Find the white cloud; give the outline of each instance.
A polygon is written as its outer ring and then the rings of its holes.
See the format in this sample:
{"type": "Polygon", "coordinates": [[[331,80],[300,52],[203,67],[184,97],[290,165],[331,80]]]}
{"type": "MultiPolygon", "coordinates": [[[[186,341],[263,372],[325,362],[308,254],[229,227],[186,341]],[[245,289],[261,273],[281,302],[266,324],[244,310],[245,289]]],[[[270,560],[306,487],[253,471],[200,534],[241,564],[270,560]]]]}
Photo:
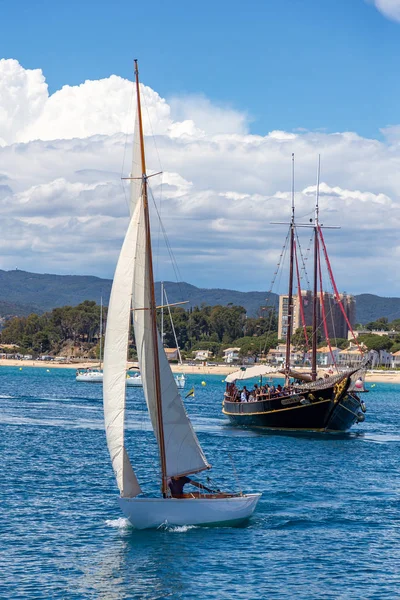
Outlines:
{"type": "Polygon", "coordinates": [[[201,129],[210,134],[217,134],[221,133],[226,134],[234,133],[245,134],[248,130],[248,116],[226,106],[216,106],[208,99],[201,95],[188,95],[181,97],[174,97],[170,99],[171,113],[176,120],[181,121],[189,121],[193,122],[201,129]]]}
{"type": "Polygon", "coordinates": [[[392,20],[400,22],[400,0],[373,0],[374,4],[379,11],[385,16],[392,20]]]}
{"type": "MultiPolygon", "coordinates": [[[[341,231],[325,233],[340,287],[350,292],[368,291],[390,295],[400,294],[398,269],[400,214],[400,162],[399,125],[384,129],[384,141],[363,138],[355,133],[295,132],[274,131],[265,136],[249,134],[247,116],[227,107],[215,106],[203,97],[187,97],[167,102],[151,89],[143,85],[146,121],[148,168],[165,173],[152,179],[152,189],[183,278],[200,286],[268,289],[286,235],[285,227],[271,226],[269,222],[289,219],[291,154],[296,153],[296,202],[298,218],[306,222],[313,214],[317,154],[322,153],[321,220],[326,224],[341,225],[341,231]]],[[[121,182],[121,175],[129,173],[132,121],[132,83],[115,76],[73,87],[67,86],[50,96],[41,70],[27,71],[16,61],[0,61],[0,173],[0,209],[2,216],[2,234],[0,242],[0,268],[20,268],[41,272],[92,274],[111,277],[127,222],[129,194],[126,183],[121,182]]],[[[156,275],[165,279],[174,278],[155,213],[153,230],[156,275]]]]}

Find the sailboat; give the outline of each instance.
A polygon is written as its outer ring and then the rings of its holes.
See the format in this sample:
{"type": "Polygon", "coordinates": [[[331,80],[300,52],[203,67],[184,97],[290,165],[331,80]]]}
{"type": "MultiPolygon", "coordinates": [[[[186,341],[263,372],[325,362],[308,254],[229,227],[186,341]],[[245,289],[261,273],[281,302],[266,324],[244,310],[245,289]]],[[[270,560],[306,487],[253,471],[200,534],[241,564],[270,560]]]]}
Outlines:
{"type": "MultiPolygon", "coordinates": [[[[320,285],[321,308],[324,312],[324,305],[320,259],[320,246],[325,256],[335,292],[335,300],[342,309],[341,299],[332,275],[319,217],[319,196],[320,158],[318,164],[316,200],[314,220],[313,224],[296,224],[295,219],[294,186],[294,155],[292,155],[292,196],[291,219],[289,226],[289,237],[290,251],[288,301],[286,336],[285,368],[281,371],[285,376],[285,386],[277,391],[273,386],[264,389],[263,393],[252,396],[252,401],[242,401],[238,388],[232,380],[236,374],[230,375],[224,396],[222,411],[234,424],[248,426],[259,426],[270,429],[289,430],[301,430],[325,432],[346,432],[353,424],[365,421],[365,404],[358,395],[360,388],[359,383],[365,367],[340,372],[320,378],[317,371],[317,347],[318,281],[320,285]],[[309,227],[313,228],[314,256],[313,270],[314,274],[313,291],[311,373],[302,373],[293,369],[290,361],[294,302],[294,293],[293,286],[296,257],[295,239],[296,227],[309,227]]],[[[301,303],[300,277],[297,269],[299,291],[298,295],[301,303]]],[[[350,331],[351,325],[343,310],[350,331]]],[[[324,327],[327,320],[323,317],[324,327]]],[[[251,368],[248,374],[251,378],[251,368]]],[[[240,378],[246,379],[246,374],[240,378]]]]}
{"type": "Polygon", "coordinates": [[[209,465],[185,409],[164,351],[157,327],[148,195],[148,175],[146,169],[138,67],[135,60],[137,111],[131,180],[130,220],[115,271],[109,306],[105,343],[103,397],[106,437],[111,460],[120,494],[119,501],[121,509],[135,528],[142,529],[159,527],[163,524],[178,525],[226,525],[238,523],[250,517],[260,497],[259,493],[243,494],[203,491],[171,496],[171,481],[210,469],[209,465]],[[125,417],[126,407],[125,364],[130,324],[132,313],[140,369],[145,397],[153,429],[157,440],[160,463],[160,495],[155,497],[145,496],[136,476],[125,445],[125,417]],[[140,157],[139,164],[135,162],[135,155],[140,157]]]}

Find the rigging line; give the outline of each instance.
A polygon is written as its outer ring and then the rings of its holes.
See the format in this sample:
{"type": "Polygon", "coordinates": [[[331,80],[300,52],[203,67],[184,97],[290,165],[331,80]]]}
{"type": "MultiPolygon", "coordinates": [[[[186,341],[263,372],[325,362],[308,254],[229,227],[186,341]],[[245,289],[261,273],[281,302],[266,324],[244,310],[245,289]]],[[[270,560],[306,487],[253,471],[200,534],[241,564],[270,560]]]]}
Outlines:
{"type": "MultiPolygon", "coordinates": [[[[290,228],[289,230],[284,243],[281,252],[277,265],[276,270],[273,275],[269,290],[267,292],[267,296],[266,300],[268,303],[268,298],[272,293],[276,280],[279,272],[281,278],[281,265],[285,258],[287,249],[288,242],[290,234],[290,228]]],[[[274,309],[270,311],[268,329],[267,328],[266,336],[270,336],[272,332],[272,326],[273,312],[277,310],[273,307],[270,307],[274,309]]],[[[266,337],[263,349],[263,353],[265,353],[267,342],[267,337],[266,337]]]]}
{"type": "Polygon", "coordinates": [[[332,328],[334,336],[335,344],[336,348],[337,346],[337,338],[338,340],[336,333],[335,322],[333,314],[334,306],[333,300],[334,296],[334,292],[332,284],[331,283],[331,287],[332,293],[330,297],[329,296],[330,311],[332,323],[332,328]]]}
{"type": "Polygon", "coordinates": [[[323,322],[325,336],[329,349],[331,355],[332,361],[336,368],[336,363],[332,348],[330,339],[326,320],[325,305],[325,301],[323,289],[322,276],[321,264],[320,255],[320,244],[317,236],[316,240],[317,246],[317,259],[319,275],[320,291],[320,296],[321,314],[323,322]]]}
{"type": "Polygon", "coordinates": [[[179,360],[179,364],[182,365],[182,359],[180,350],[178,342],[175,328],[172,316],[170,304],[168,302],[168,298],[167,293],[165,288],[163,286],[163,291],[167,305],[170,319],[171,326],[173,333],[175,342],[177,349],[179,360]]]}
{"type": "Polygon", "coordinates": [[[269,290],[266,294],[271,294],[277,278],[283,260],[282,260],[285,254],[286,254],[287,246],[290,234],[290,228],[289,230],[282,248],[277,265],[276,271],[274,272],[273,276],[269,290]]]}
{"type": "Polygon", "coordinates": [[[158,217],[161,229],[163,233],[165,243],[170,257],[176,280],[176,282],[178,285],[181,296],[183,299],[183,291],[180,284],[183,280],[176,260],[171,246],[165,229],[163,224],[161,218],[158,208],[155,202],[153,194],[149,185],[148,190],[150,191],[150,195],[153,201],[154,206],[158,217]]]}
{"type": "MultiPolygon", "coordinates": [[[[125,134],[125,138],[123,156],[121,170],[121,176],[120,176],[122,188],[124,192],[125,200],[127,207],[129,206],[125,187],[122,181],[125,167],[125,163],[128,137],[131,134],[128,134],[128,128],[129,127],[125,126],[126,133],[125,134]]],[[[131,114],[132,108],[133,100],[135,89],[135,82],[132,82],[131,94],[128,112],[126,116],[126,122],[131,114]]]]}
{"type": "MultiPolygon", "coordinates": [[[[279,273],[278,286],[277,286],[279,291],[280,282],[282,277],[282,271],[281,266],[285,261],[288,245],[290,234],[290,227],[289,229],[277,264],[277,268],[274,273],[270,288],[268,292],[267,291],[267,296],[266,300],[268,300],[268,297],[272,292],[279,273]]],[[[272,327],[273,311],[270,311],[270,318],[267,333],[268,338],[271,335],[272,331],[271,332],[272,327]]],[[[267,341],[267,337],[264,344],[263,353],[265,353],[266,349],[267,341]]]]}
{"type": "Polygon", "coordinates": [[[307,353],[309,349],[309,341],[306,326],[304,311],[303,298],[301,292],[301,286],[299,270],[298,262],[297,249],[296,241],[294,245],[294,250],[295,264],[297,280],[298,294],[298,300],[300,312],[301,319],[306,343],[307,353]]]}
{"type": "MultiPolygon", "coordinates": [[[[159,169],[162,173],[162,166],[155,135],[154,132],[145,93],[141,95],[142,103],[146,111],[149,127],[151,131],[151,137],[153,141],[158,161],[158,165],[159,169]]],[[[156,262],[155,269],[161,280],[161,276],[159,272],[160,246],[161,231],[160,222],[159,218],[157,236],[157,242],[155,254],[156,256],[156,262]]],[[[161,176],[161,190],[159,202],[160,206],[160,217],[161,219],[161,210],[163,197],[162,196],[162,190],[163,192],[162,183],[162,175],[161,176]]],[[[154,198],[152,202],[155,202],[154,198]]]]}
{"type": "Polygon", "coordinates": [[[331,267],[329,258],[327,252],[323,234],[322,231],[321,226],[318,225],[318,230],[319,234],[322,244],[329,275],[335,292],[335,296],[338,303],[341,311],[350,330],[354,340],[361,354],[364,355],[364,352],[361,347],[354,333],[352,326],[344,309],[336,284],[331,267]]]}
{"type": "Polygon", "coordinates": [[[303,259],[303,264],[301,270],[301,278],[302,280],[304,276],[305,277],[308,285],[308,289],[312,289],[308,278],[308,275],[306,267],[306,261],[308,261],[311,253],[311,249],[313,244],[313,235],[312,233],[308,242],[308,246],[306,250],[306,252],[303,259]]]}
{"type": "MultiPolygon", "coordinates": [[[[282,260],[286,256],[286,252],[290,233],[290,229],[289,229],[284,243],[282,249],[277,266],[277,268],[275,272],[269,289],[267,295],[266,301],[268,302],[268,298],[272,293],[278,273],[281,273],[280,268],[281,268],[282,260]]],[[[267,332],[267,336],[270,336],[272,332],[271,331],[272,327],[273,311],[277,312],[274,307],[270,307],[274,310],[270,310],[269,321],[267,332]]],[[[265,339],[264,350],[264,354],[267,346],[267,339],[265,339]]]]}
{"type": "MultiPolygon", "coordinates": [[[[300,242],[300,240],[297,229],[296,227],[295,230],[296,238],[300,254],[301,262],[302,266],[299,273],[303,272],[305,277],[308,288],[306,289],[310,289],[311,287],[306,268],[305,261],[300,242]]],[[[300,281],[304,277],[300,275],[300,279],[300,281]]]]}
{"type": "Polygon", "coordinates": [[[149,111],[145,94],[141,94],[142,104],[145,107],[148,119],[148,123],[151,131],[151,137],[152,137],[157,156],[159,166],[161,172],[162,170],[162,166],[157,144],[156,139],[152,125],[152,120],[151,120],[149,111]]]}
{"type": "MultiPolygon", "coordinates": [[[[331,321],[333,334],[334,343],[336,348],[338,347],[337,342],[335,323],[333,311],[334,307],[333,302],[333,294],[328,296],[328,300],[330,309],[328,315],[329,316],[331,317],[331,321]]],[[[337,364],[335,360],[334,365],[336,369],[339,373],[339,369],[337,364]]]]}

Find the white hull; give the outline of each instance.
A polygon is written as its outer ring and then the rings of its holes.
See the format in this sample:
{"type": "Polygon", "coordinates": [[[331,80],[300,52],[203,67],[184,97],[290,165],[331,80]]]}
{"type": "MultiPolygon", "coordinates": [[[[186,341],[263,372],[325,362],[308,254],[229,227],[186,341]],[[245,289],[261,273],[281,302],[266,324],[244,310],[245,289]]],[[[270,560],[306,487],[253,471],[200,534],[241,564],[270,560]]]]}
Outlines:
{"type": "MultiPolygon", "coordinates": [[[[140,375],[137,376],[129,377],[128,377],[126,383],[128,387],[142,387],[142,379],[140,375]]],[[[180,389],[184,389],[186,381],[184,375],[180,375],[182,376],[176,376],[175,379],[176,384],[179,390],[180,389]]]]}
{"type": "Polygon", "coordinates": [[[76,376],[76,381],[80,382],[93,383],[102,383],[103,381],[103,373],[101,372],[82,372],[76,376]]]}
{"type": "MultiPolygon", "coordinates": [[[[76,382],[95,383],[103,383],[103,372],[83,372],[76,376],[76,382]]],[[[138,375],[131,377],[127,377],[126,382],[127,387],[142,387],[142,379],[140,375],[138,375]]],[[[186,381],[184,375],[176,376],[175,379],[178,389],[184,389],[186,381]]]]}
{"type": "Polygon", "coordinates": [[[127,386],[130,387],[142,387],[142,379],[140,375],[135,375],[137,376],[127,376],[126,383],[127,386]]]}
{"type": "Polygon", "coordinates": [[[146,529],[157,528],[163,525],[181,526],[186,525],[201,525],[205,526],[218,525],[223,525],[227,526],[237,524],[249,518],[253,513],[261,494],[257,493],[225,498],[209,498],[205,497],[195,498],[119,498],[120,507],[135,529],[146,529]]]}

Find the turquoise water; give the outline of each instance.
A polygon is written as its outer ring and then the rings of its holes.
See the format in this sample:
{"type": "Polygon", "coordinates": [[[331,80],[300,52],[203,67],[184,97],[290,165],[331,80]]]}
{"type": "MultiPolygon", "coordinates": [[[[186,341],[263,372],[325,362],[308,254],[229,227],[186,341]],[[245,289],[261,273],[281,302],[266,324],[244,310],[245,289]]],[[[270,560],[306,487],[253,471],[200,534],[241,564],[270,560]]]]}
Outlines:
{"type": "MultiPolygon", "coordinates": [[[[400,386],[378,383],[367,396],[367,420],[347,435],[273,434],[233,428],[220,413],[224,386],[220,376],[188,376],[187,391],[194,383],[197,396],[185,402],[208,459],[214,466],[211,474],[220,487],[264,492],[254,516],[244,528],[202,528],[178,527],[154,531],[132,531],[117,505],[117,491],[106,447],[102,417],[101,386],[76,383],[71,369],[0,368],[1,444],[0,598],[54,599],[100,598],[106,600],[180,598],[224,599],[397,598],[400,593],[400,483],[398,470],[400,441],[400,386]]],[[[155,446],[141,390],[128,388],[128,448],[140,479],[148,490],[157,489],[155,446]]]]}

